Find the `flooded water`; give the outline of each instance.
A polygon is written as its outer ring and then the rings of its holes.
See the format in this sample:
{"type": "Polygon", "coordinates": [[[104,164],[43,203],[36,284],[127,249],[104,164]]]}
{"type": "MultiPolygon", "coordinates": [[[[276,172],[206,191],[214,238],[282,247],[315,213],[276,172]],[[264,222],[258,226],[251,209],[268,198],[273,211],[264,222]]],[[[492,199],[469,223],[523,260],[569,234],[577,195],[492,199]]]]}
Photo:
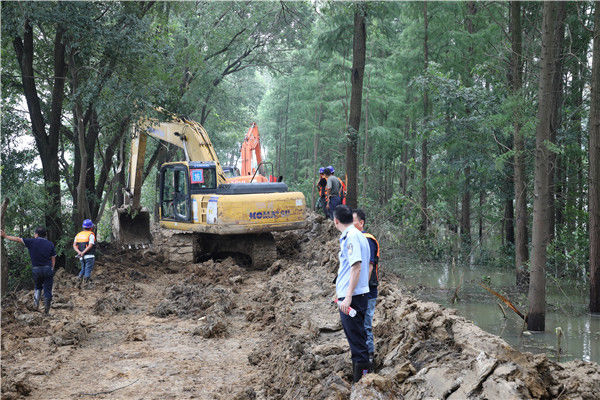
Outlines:
{"type": "Polygon", "coordinates": [[[600,315],[591,315],[586,312],[589,299],[589,289],[585,286],[578,287],[552,278],[547,279],[546,331],[542,333],[527,332],[522,319],[495,296],[484,289],[479,284],[484,278],[492,289],[508,298],[525,315],[527,311],[527,294],[516,291],[514,284],[515,278],[513,269],[502,269],[479,266],[454,265],[450,263],[431,262],[421,263],[410,258],[396,257],[386,262],[386,268],[390,269],[401,277],[407,291],[421,300],[432,301],[457,310],[464,317],[486,331],[501,337],[516,349],[537,353],[545,352],[553,360],[565,361],[579,359],[600,363],[600,315]],[[560,354],[556,351],[559,347],[557,330],[562,331],[560,339],[560,354]]]}

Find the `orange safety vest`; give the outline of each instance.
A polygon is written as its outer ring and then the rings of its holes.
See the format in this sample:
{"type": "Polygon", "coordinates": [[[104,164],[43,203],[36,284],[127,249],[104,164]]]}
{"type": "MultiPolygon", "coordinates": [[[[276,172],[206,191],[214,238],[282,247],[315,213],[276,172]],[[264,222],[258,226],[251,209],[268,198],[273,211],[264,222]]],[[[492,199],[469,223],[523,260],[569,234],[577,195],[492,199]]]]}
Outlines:
{"type": "Polygon", "coordinates": [[[336,177],[339,181],[341,185],[340,193],[340,197],[342,200],[342,204],[346,205],[346,199],[347,191],[345,182],[340,178],[336,176],[336,177]]]}
{"type": "MultiPolygon", "coordinates": [[[[81,251],[85,250],[85,249],[89,243],[89,239],[91,235],[94,235],[95,240],[95,236],[93,232],[94,231],[89,231],[85,230],[78,233],[75,238],[75,242],[79,250],[81,251]]],[[[85,254],[87,255],[94,255],[95,251],[96,243],[94,243],[90,250],[85,254]]]]}
{"type": "Polygon", "coordinates": [[[380,253],[380,246],[377,240],[372,234],[366,232],[362,234],[368,239],[372,239],[376,244],[376,255],[374,264],[375,274],[377,281],[379,280],[378,273],[378,268],[380,253]]]}

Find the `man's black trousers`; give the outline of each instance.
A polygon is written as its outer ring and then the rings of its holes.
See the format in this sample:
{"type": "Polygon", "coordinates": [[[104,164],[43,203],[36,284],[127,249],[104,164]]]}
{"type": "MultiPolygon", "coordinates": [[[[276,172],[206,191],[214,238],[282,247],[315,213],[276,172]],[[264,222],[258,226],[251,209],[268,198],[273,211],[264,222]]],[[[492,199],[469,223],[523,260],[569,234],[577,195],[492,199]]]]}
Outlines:
{"type": "MultiPolygon", "coordinates": [[[[340,311],[341,320],[346,337],[350,346],[352,362],[361,363],[369,364],[369,359],[368,348],[366,342],[367,338],[364,326],[364,319],[368,304],[368,293],[364,294],[352,296],[351,308],[355,309],[357,313],[354,317],[344,314],[340,311]]],[[[339,298],[338,301],[341,302],[345,298],[339,298]]]]}

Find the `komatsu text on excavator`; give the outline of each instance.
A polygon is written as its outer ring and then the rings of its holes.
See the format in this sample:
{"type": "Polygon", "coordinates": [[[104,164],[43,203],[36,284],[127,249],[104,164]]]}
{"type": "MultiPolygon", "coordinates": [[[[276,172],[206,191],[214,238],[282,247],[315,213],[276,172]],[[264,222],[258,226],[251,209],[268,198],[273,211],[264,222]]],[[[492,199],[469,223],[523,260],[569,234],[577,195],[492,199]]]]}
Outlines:
{"type": "Polygon", "coordinates": [[[113,239],[120,243],[132,245],[151,242],[149,212],[140,206],[141,180],[143,170],[147,135],[183,148],[186,161],[166,163],[160,167],[159,215],[161,227],[176,232],[179,242],[187,240],[190,262],[197,262],[218,254],[243,255],[252,267],[261,269],[270,266],[276,256],[276,248],[272,232],[296,229],[305,225],[305,198],[301,192],[289,192],[286,183],[228,183],[215,151],[204,128],[196,122],[170,115],[170,121],[162,122],[152,119],[145,119],[132,127],[132,138],[127,189],[125,191],[125,205],[113,212],[113,239]]]}

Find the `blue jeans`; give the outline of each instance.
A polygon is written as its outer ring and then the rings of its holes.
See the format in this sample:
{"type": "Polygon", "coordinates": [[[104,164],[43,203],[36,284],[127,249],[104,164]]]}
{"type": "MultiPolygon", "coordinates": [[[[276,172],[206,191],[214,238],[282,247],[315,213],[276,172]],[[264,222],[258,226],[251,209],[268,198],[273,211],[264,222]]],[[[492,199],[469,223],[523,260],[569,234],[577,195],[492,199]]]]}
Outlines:
{"type": "Polygon", "coordinates": [[[366,330],[367,341],[366,341],[369,353],[374,353],[374,343],[372,327],[372,322],[374,314],[377,297],[368,299],[367,309],[365,315],[364,322],[365,332],[366,330]]]}
{"type": "Polygon", "coordinates": [[[49,303],[52,298],[52,292],[53,280],[54,272],[51,266],[42,266],[40,267],[32,267],[32,273],[34,282],[35,290],[40,292],[43,288],[44,296],[49,303]]]}
{"type": "Polygon", "coordinates": [[[81,270],[78,276],[80,277],[89,278],[91,274],[94,265],[95,259],[95,257],[91,257],[86,259],[82,257],[80,261],[81,265],[81,270]]]}
{"type": "Polygon", "coordinates": [[[337,196],[331,196],[329,200],[329,207],[328,212],[327,214],[329,218],[333,220],[334,218],[334,211],[336,207],[342,203],[341,197],[337,196]]]}

